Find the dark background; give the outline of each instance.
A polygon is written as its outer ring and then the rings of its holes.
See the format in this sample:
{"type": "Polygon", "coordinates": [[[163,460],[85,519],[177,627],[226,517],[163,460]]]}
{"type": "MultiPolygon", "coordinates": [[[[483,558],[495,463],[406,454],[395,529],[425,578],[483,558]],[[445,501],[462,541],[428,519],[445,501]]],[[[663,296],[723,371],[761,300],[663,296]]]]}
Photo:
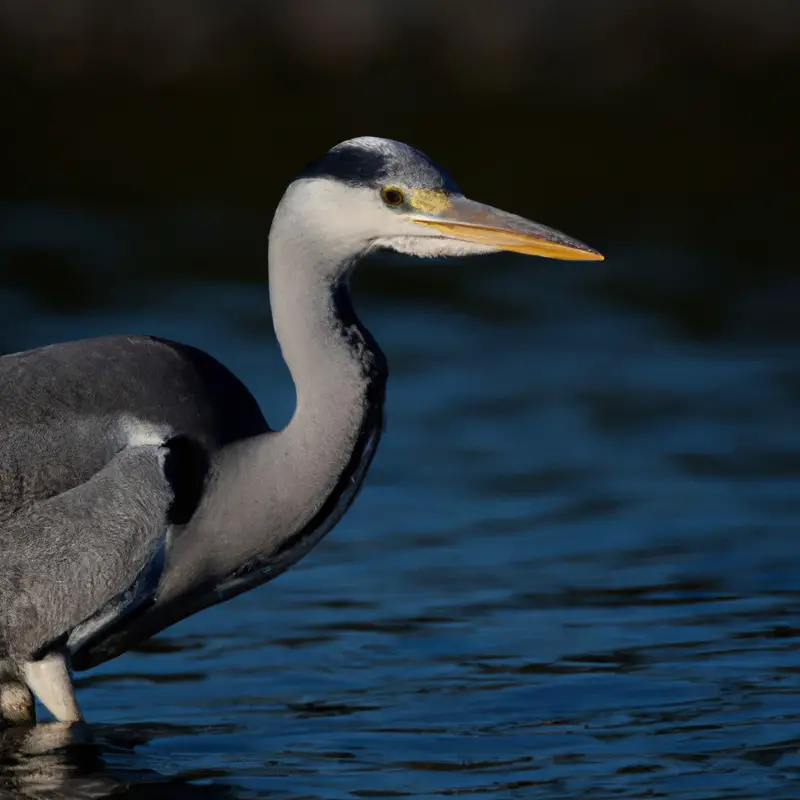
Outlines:
{"type": "Polygon", "coordinates": [[[796,798],[800,767],[800,547],[800,376],[797,166],[800,65],[800,0],[328,0],[137,0],[0,0],[0,352],[107,333],[154,333],[211,351],[243,379],[276,427],[290,414],[294,395],[272,336],[266,287],[268,226],[284,188],[306,163],[343,139],[366,134],[406,140],[442,163],[469,196],[562,230],[604,252],[604,263],[557,262],[506,254],[442,263],[381,256],[357,271],[355,304],[389,357],[388,426],[361,495],[333,534],[280,580],[183,621],[137,649],[78,678],[79,701],[92,725],[94,746],[77,754],[40,746],[26,762],[0,745],[0,790],[62,787],[60,797],[99,796],[107,785],[126,797],[311,798],[479,796],[483,798],[796,798]]]}
{"type": "MultiPolygon", "coordinates": [[[[606,252],[609,261],[593,273],[591,290],[661,315],[691,336],[794,336],[800,331],[795,237],[800,60],[800,6],[792,0],[607,0],[383,2],[368,0],[246,2],[155,0],[111,5],[97,0],[7,0],[0,7],[0,100],[7,162],[0,185],[0,271],[13,306],[21,293],[59,312],[77,313],[106,304],[136,304],[164,279],[263,280],[270,215],[287,183],[306,162],[340,140],[365,133],[404,140],[429,153],[455,175],[466,193],[570,232],[606,252]]],[[[372,270],[360,280],[367,290],[459,303],[458,278],[413,266],[401,276],[372,270]]],[[[7,313],[0,318],[0,347],[16,346],[15,324],[7,313]]],[[[519,258],[504,270],[528,269],[519,258]]]]}

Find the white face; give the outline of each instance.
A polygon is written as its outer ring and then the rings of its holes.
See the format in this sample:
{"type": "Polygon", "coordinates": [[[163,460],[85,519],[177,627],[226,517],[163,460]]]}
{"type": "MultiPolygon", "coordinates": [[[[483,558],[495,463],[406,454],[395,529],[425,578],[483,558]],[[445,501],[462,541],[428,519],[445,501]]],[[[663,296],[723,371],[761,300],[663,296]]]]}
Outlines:
{"type": "MultiPolygon", "coordinates": [[[[391,206],[385,202],[379,189],[356,187],[334,180],[321,178],[295,181],[288,189],[275,216],[290,215],[292,227],[301,230],[329,248],[362,255],[374,249],[385,248],[420,257],[460,256],[494,252],[499,248],[446,236],[432,228],[414,221],[414,213],[411,208],[391,206]]],[[[413,191],[397,186],[407,200],[413,196],[413,191]]]]}
{"type": "Polygon", "coordinates": [[[554,230],[509,213],[469,200],[462,195],[440,189],[408,187],[391,183],[379,188],[362,187],[327,178],[298,179],[289,186],[275,214],[271,236],[272,243],[279,229],[282,240],[291,241],[296,252],[304,252],[323,269],[322,264],[345,266],[371,250],[385,248],[411,255],[425,257],[440,257],[482,254],[503,250],[570,260],[599,260],[603,257],[591,248],[554,230]]]}

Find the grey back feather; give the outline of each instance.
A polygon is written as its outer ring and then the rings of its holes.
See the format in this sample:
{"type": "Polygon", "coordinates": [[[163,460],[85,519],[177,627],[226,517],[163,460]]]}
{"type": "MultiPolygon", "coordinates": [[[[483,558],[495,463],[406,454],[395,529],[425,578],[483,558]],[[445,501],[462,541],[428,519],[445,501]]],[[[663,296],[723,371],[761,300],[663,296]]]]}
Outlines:
{"type": "Polygon", "coordinates": [[[193,348],[148,337],[121,336],[61,344],[0,358],[0,660],[24,660],[76,632],[73,643],[76,647],[143,603],[154,590],[172,521],[186,522],[198,502],[205,470],[213,453],[227,444],[269,429],[254,399],[237,378],[210,356],[193,348]],[[169,447],[135,446],[143,432],[169,442],[169,447]]]}
{"type": "Polygon", "coordinates": [[[3,554],[0,575],[0,655],[13,661],[34,659],[132,585],[163,544],[167,531],[167,514],[174,495],[163,473],[164,447],[146,446],[124,449],[89,481],[47,500],[28,505],[7,519],[0,530],[0,548],[3,554]]]}

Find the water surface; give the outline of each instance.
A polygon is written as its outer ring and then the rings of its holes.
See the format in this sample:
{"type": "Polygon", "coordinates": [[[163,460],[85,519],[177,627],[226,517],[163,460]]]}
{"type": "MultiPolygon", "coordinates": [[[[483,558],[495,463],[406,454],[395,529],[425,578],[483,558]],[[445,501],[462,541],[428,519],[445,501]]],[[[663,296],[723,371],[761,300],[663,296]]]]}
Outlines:
{"type": "MultiPolygon", "coordinates": [[[[80,700],[93,726],[94,742],[57,748],[14,733],[0,747],[0,789],[32,796],[187,798],[543,797],[797,798],[800,778],[800,625],[798,522],[800,515],[800,375],[795,348],[778,342],[686,339],[656,316],[634,312],[582,290],[573,267],[547,267],[490,282],[471,269],[459,303],[369,295],[358,307],[390,358],[389,426],[364,491],[339,527],[301,564],[273,583],[185,621],[134,652],[79,677],[80,700]]],[[[291,410],[292,388],[267,326],[266,295],[243,286],[158,289],[135,310],[65,316],[47,312],[8,292],[6,307],[18,347],[109,332],[151,332],[205,347],[235,370],[255,392],[273,425],[283,424],[291,410]]]]}

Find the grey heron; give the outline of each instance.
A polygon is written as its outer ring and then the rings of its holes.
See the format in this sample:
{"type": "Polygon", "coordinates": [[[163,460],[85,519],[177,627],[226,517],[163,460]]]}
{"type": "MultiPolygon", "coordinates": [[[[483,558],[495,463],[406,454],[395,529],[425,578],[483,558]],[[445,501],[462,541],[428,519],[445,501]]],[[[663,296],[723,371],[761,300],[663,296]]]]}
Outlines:
{"type": "Polygon", "coordinates": [[[275,333],[295,386],[296,405],[289,423],[282,430],[270,430],[254,397],[232,373],[207,353],[186,345],[149,336],[114,336],[52,345],[0,358],[0,723],[33,722],[33,695],[61,722],[81,721],[71,673],[103,662],[187,616],[272,579],[298,561],[340,520],[361,486],[381,436],[387,369],[386,358],[351,306],[347,280],[361,257],[379,247],[421,257],[459,256],[504,250],[568,260],[601,260],[599,252],[554,230],[466,198],[446,173],[419,150],[395,141],[363,136],[341,143],[307,167],[288,187],[276,209],[269,237],[269,289],[275,333]]]}

